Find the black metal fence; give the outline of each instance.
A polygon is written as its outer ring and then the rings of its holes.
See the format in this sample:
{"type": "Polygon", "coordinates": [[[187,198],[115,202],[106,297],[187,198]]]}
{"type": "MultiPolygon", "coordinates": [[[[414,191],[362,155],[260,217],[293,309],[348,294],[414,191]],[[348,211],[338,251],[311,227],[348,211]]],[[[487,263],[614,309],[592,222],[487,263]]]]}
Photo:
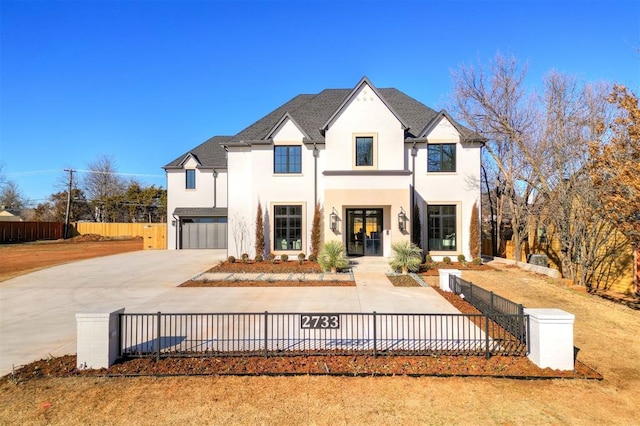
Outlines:
{"type": "Polygon", "coordinates": [[[215,356],[232,356],[337,355],[364,354],[374,355],[421,355],[436,354],[459,355],[528,355],[528,348],[524,338],[528,327],[528,316],[507,314],[484,315],[478,314],[410,314],[388,313],[219,313],[199,314],[159,313],[125,313],[120,315],[120,356],[124,357],[215,356]],[[520,336],[501,328],[500,323],[516,321],[515,316],[526,325],[520,336]]]}
{"type": "Polygon", "coordinates": [[[524,308],[523,304],[518,304],[463,279],[454,275],[449,275],[449,287],[455,294],[462,295],[465,300],[484,314],[489,316],[497,323],[515,336],[522,336],[525,342],[529,323],[525,323],[524,308]]]}

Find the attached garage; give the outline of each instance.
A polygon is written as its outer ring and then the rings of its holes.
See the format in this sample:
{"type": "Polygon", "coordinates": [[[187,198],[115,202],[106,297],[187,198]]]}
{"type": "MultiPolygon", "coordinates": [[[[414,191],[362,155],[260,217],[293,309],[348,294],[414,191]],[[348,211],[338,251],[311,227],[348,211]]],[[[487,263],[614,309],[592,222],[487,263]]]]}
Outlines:
{"type": "Polygon", "coordinates": [[[227,219],[227,208],[176,208],[173,214],[179,224],[177,231],[178,235],[179,249],[227,249],[227,243],[228,228],[227,219]]]}

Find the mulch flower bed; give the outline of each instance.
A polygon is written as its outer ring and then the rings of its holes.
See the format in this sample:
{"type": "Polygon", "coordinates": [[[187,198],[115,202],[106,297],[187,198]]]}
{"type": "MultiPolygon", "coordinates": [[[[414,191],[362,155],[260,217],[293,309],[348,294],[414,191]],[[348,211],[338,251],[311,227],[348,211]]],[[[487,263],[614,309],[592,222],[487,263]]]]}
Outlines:
{"type": "Polygon", "coordinates": [[[301,264],[296,260],[290,260],[285,262],[280,260],[274,262],[268,261],[256,262],[252,259],[245,262],[241,260],[237,260],[233,263],[226,261],[220,263],[207,271],[213,273],[221,272],[230,273],[271,273],[275,274],[280,273],[314,273],[318,274],[323,272],[317,262],[313,262],[306,260],[301,264]]]}
{"type": "Polygon", "coordinates": [[[479,265],[475,265],[470,262],[463,264],[459,262],[453,262],[450,264],[446,264],[442,262],[437,263],[425,264],[420,265],[420,269],[418,273],[425,276],[439,276],[439,269],[447,269],[470,270],[476,271],[489,270],[496,270],[490,266],[483,264],[479,265]]]}
{"type": "Polygon", "coordinates": [[[256,280],[244,279],[237,277],[244,273],[281,274],[319,274],[323,272],[318,263],[306,260],[301,263],[297,261],[267,261],[257,262],[251,259],[245,262],[241,260],[235,262],[223,261],[205,272],[212,273],[219,273],[238,274],[231,280],[215,280],[199,279],[186,281],[178,287],[319,287],[334,286],[339,287],[356,286],[356,281],[332,279],[330,274],[325,274],[323,280],[308,280],[304,279],[282,280],[272,279],[256,280]]]}
{"type": "Polygon", "coordinates": [[[387,275],[387,277],[392,284],[396,287],[420,287],[420,285],[414,278],[409,275],[387,275]]]}
{"type": "Polygon", "coordinates": [[[494,356],[488,359],[482,356],[389,356],[381,355],[377,357],[370,355],[332,356],[328,355],[306,356],[282,356],[266,358],[260,356],[250,357],[188,357],[162,358],[159,362],[152,358],[138,358],[120,361],[108,369],[80,370],[76,368],[76,356],[69,355],[34,362],[17,370],[2,379],[18,382],[45,377],[148,376],[199,375],[330,375],[353,376],[481,376],[511,378],[528,378],[602,379],[601,374],[577,361],[574,371],[560,371],[547,368],[541,369],[525,357],[494,356]]]}

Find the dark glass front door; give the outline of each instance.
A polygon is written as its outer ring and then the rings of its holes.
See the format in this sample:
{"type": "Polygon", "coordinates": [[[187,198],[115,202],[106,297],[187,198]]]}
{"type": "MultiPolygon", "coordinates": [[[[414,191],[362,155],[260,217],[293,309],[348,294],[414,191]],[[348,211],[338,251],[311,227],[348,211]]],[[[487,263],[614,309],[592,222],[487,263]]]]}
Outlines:
{"type": "Polygon", "coordinates": [[[346,213],[347,219],[347,254],[351,256],[383,256],[382,234],[383,216],[382,209],[347,209],[346,213]]]}

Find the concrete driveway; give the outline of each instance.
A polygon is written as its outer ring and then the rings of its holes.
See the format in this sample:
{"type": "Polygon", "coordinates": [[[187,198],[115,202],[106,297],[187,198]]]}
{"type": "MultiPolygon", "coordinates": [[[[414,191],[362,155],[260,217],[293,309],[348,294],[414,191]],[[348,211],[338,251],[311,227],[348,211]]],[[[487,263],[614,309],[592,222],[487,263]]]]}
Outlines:
{"type": "Polygon", "coordinates": [[[266,310],[273,312],[405,312],[458,313],[456,309],[430,288],[397,288],[392,286],[384,274],[387,269],[386,259],[380,258],[361,259],[353,271],[358,287],[200,288],[180,288],[176,286],[207,269],[226,257],[226,251],[219,250],[140,251],[86,260],[50,268],[5,281],[0,284],[0,376],[10,373],[12,368],[43,358],[76,353],[76,313],[109,312],[125,307],[126,312],[262,312],[266,310]]]}

